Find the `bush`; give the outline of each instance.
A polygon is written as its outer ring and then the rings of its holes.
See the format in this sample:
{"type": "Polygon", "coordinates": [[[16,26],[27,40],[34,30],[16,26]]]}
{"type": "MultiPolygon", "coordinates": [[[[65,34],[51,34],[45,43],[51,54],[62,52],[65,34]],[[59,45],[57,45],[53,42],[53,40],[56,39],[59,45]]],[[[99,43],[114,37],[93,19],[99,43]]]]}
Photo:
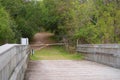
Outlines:
{"type": "Polygon", "coordinates": [[[16,41],[14,39],[14,35],[15,35],[10,26],[10,19],[9,15],[4,9],[1,5],[0,8],[0,44],[11,42],[12,42],[16,41]]]}

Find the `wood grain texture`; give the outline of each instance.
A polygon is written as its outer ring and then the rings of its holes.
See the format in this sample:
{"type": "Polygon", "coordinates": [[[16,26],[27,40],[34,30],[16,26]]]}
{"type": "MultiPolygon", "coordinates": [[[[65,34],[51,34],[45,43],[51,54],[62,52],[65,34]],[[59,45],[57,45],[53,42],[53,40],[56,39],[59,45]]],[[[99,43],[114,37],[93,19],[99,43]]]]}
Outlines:
{"type": "Polygon", "coordinates": [[[77,50],[78,52],[83,54],[85,57],[85,59],[92,61],[93,61],[104,64],[117,68],[119,68],[120,70],[120,44],[82,44],[84,45],[79,45],[77,46],[77,50]]]}
{"type": "Polygon", "coordinates": [[[116,68],[109,67],[105,65],[99,64],[94,62],[86,61],[82,60],[82,61],[64,60],[42,60],[40,61],[30,61],[28,67],[25,77],[25,79],[23,80],[120,80],[120,70],[118,69],[114,69],[116,68]]]}

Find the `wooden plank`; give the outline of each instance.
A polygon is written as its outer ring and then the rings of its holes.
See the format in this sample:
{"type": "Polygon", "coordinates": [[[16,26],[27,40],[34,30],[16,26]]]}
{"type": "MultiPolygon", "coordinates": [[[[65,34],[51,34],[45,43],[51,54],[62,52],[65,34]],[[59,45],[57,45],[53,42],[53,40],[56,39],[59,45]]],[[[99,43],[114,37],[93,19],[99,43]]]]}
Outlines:
{"type": "Polygon", "coordinates": [[[64,45],[64,43],[54,43],[52,44],[34,44],[32,45],[31,43],[31,46],[35,47],[33,46],[39,46],[37,47],[42,46],[49,46],[60,45],[64,45]]]}
{"type": "Polygon", "coordinates": [[[27,72],[25,76],[25,79],[23,80],[120,80],[120,69],[117,69],[104,65],[93,62],[87,61],[82,61],[84,60],[80,61],[66,60],[42,60],[40,61],[30,61],[28,67],[27,72]]]}
{"type": "Polygon", "coordinates": [[[92,43],[92,45],[88,44],[90,45],[86,44],[82,45],[84,44],[80,45],[77,46],[77,51],[80,52],[94,53],[99,53],[103,54],[101,53],[106,54],[113,54],[115,56],[119,56],[120,58],[120,45],[118,44],[100,44],[96,45],[98,44],[93,45],[92,43]]]}
{"type": "Polygon", "coordinates": [[[120,64],[119,66],[120,62],[119,63],[120,58],[120,44],[93,44],[95,45],[91,44],[93,45],[87,44],[81,44],[83,45],[78,45],[77,47],[77,51],[83,54],[84,56],[85,54],[85,59],[93,61],[104,64],[108,65],[113,67],[120,68],[120,64]]]}
{"type": "Polygon", "coordinates": [[[26,58],[26,54],[28,58],[29,53],[28,55],[27,52],[28,54],[28,47],[27,45],[13,44],[5,44],[7,45],[0,46],[0,80],[10,80],[9,78],[13,78],[11,80],[22,80],[23,76],[24,73],[21,74],[21,71],[25,71],[25,67],[23,70],[23,66],[28,64],[26,62],[27,59],[26,58]],[[14,78],[12,77],[10,76],[14,76],[14,78]],[[19,77],[21,78],[18,78],[19,77]]]}

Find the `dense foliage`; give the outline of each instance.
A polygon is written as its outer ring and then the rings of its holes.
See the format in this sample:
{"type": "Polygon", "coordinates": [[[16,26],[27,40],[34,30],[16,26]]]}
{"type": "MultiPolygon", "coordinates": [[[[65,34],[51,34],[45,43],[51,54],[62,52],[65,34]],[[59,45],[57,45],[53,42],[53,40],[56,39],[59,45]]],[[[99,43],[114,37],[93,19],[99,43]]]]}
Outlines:
{"type": "Polygon", "coordinates": [[[39,1],[19,0],[0,0],[0,45],[1,43],[14,42],[18,42],[20,39],[20,37],[27,37],[31,39],[36,32],[42,31],[44,30],[54,32],[57,37],[58,40],[62,40],[69,43],[73,43],[77,41],[75,40],[79,40],[79,43],[90,43],[88,44],[95,43],[119,43],[120,41],[120,19],[119,21],[120,15],[120,1],[118,0],[43,0],[39,1]]]}
{"type": "Polygon", "coordinates": [[[7,42],[11,42],[15,40],[13,39],[15,35],[12,29],[11,28],[12,26],[11,25],[12,21],[10,19],[9,14],[4,10],[5,9],[0,6],[0,44],[7,42]]]}
{"type": "MultiPolygon", "coordinates": [[[[1,16],[0,17],[1,21],[0,22],[2,24],[0,27],[1,28],[5,27],[3,25],[6,25],[8,28],[9,26],[8,31],[10,27],[11,32],[8,32],[9,35],[6,34],[8,33],[2,33],[1,32],[0,37],[2,37],[2,35],[4,35],[3,38],[0,38],[0,43],[1,43],[5,42],[3,43],[12,42],[10,41],[15,42],[19,42],[21,37],[28,37],[30,39],[33,37],[34,33],[38,32],[39,31],[39,27],[41,26],[40,20],[38,19],[40,19],[39,15],[40,15],[39,5],[35,5],[34,2],[28,2],[21,0],[0,0],[0,6],[1,4],[0,8],[4,10],[4,13],[1,12],[3,11],[0,11],[1,16]],[[6,16],[8,17],[6,19],[3,15],[3,20],[2,17],[3,13],[6,16]],[[7,40],[5,40],[6,36],[7,38],[7,40]],[[14,35],[13,37],[12,35],[13,33],[14,35]],[[5,19],[6,21],[6,22],[4,21],[5,19]],[[9,36],[8,38],[7,36],[8,36],[9,36]],[[5,23],[2,23],[3,22],[5,23]],[[12,31],[12,34],[11,33],[12,31]]],[[[4,30],[1,31],[5,32],[4,30]]]]}
{"type": "Polygon", "coordinates": [[[44,0],[43,2],[45,10],[46,10],[45,17],[42,17],[47,21],[44,21],[45,26],[49,27],[47,28],[53,30],[58,37],[58,34],[61,38],[65,38],[66,41],[71,43],[75,41],[74,40],[78,39],[80,43],[119,43],[120,39],[120,24],[119,20],[120,14],[120,8],[119,6],[120,2],[117,0],[111,1],[113,0],[56,0],[44,0]]]}

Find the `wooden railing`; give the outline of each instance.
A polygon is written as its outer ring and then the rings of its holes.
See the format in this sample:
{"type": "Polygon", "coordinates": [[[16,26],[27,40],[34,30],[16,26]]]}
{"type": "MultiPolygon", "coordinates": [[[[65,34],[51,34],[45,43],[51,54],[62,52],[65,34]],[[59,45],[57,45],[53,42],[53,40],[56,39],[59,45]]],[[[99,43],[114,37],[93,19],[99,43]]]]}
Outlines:
{"type": "Polygon", "coordinates": [[[82,45],[78,45],[77,47],[77,51],[81,53],[85,56],[85,59],[98,62],[104,64],[118,68],[120,68],[120,45],[118,44],[84,44],[82,45]]]}
{"type": "Polygon", "coordinates": [[[0,46],[0,80],[23,80],[25,71],[27,67],[28,58],[29,52],[30,54],[29,47],[27,45],[13,44],[4,44],[6,45],[0,46]]]}

